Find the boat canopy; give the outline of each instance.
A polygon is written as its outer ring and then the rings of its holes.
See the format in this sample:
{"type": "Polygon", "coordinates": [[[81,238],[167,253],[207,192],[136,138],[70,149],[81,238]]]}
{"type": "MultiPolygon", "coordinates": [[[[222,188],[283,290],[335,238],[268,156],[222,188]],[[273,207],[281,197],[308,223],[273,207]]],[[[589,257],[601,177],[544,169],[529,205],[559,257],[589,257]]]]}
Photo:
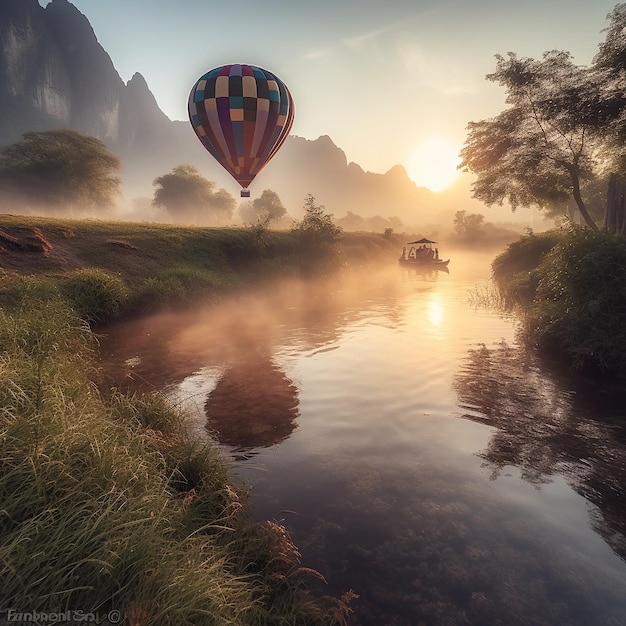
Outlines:
{"type": "Polygon", "coordinates": [[[424,244],[434,244],[438,243],[436,241],[432,241],[425,238],[421,239],[417,241],[409,242],[405,245],[424,244]]]}

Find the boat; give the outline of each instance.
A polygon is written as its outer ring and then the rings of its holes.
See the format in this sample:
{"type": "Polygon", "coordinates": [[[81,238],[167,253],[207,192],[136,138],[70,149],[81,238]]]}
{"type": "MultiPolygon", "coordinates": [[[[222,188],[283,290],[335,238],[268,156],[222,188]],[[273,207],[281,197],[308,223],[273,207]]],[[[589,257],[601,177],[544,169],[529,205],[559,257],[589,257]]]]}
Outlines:
{"type": "Polygon", "coordinates": [[[447,268],[451,259],[444,260],[440,259],[438,249],[432,247],[438,243],[425,238],[419,240],[407,243],[404,247],[399,260],[400,265],[407,267],[440,269],[447,268]]]}

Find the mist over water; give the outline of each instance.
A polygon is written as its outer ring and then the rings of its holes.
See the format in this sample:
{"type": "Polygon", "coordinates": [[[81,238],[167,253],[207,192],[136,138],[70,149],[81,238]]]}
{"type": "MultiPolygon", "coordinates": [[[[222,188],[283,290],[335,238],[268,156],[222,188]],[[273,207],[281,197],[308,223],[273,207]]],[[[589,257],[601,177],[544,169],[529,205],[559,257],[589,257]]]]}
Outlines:
{"type": "Polygon", "coordinates": [[[619,422],[623,415],[620,392],[606,387],[587,386],[528,354],[517,342],[515,319],[473,307],[469,293],[488,279],[491,255],[454,256],[448,273],[419,273],[394,267],[319,283],[290,282],[184,312],[161,314],[108,328],[102,342],[110,385],[162,390],[189,407],[199,437],[211,433],[233,459],[236,477],[251,487],[255,517],[284,519],[303,555],[303,565],[317,569],[329,581],[320,592],[338,594],[351,588],[361,597],[354,602],[355,624],[626,624],[626,557],[623,488],[626,483],[626,438],[619,422]]]}

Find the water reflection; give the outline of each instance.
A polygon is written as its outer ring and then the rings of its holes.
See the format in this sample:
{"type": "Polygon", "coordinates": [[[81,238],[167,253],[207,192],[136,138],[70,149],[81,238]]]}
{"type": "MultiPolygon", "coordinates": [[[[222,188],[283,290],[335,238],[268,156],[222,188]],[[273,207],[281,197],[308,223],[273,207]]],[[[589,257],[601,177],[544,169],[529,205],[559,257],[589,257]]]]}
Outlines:
{"type": "MultiPolygon", "coordinates": [[[[198,306],[191,310],[160,313],[112,325],[102,331],[101,351],[104,361],[104,385],[146,390],[174,387],[208,365],[230,367],[232,363],[242,362],[257,353],[270,354],[284,343],[289,351],[311,351],[332,349],[347,328],[365,318],[371,319],[372,310],[379,310],[379,319],[395,324],[401,323],[405,306],[398,297],[407,286],[369,273],[334,282],[313,282],[289,281],[250,293],[235,295],[217,305],[198,306]]],[[[427,289],[419,282],[416,288],[423,290],[427,289]]]]}
{"type": "Polygon", "coordinates": [[[267,358],[257,356],[249,360],[239,361],[227,369],[219,379],[213,391],[209,393],[205,406],[209,429],[221,443],[237,448],[238,453],[257,447],[265,447],[280,443],[290,436],[296,427],[296,419],[299,415],[298,402],[298,390],[291,380],[275,365],[267,358]]]}
{"type": "Polygon", "coordinates": [[[452,274],[418,277],[394,266],[392,271],[324,285],[288,283],[271,291],[234,297],[214,307],[140,320],[113,328],[102,346],[110,361],[158,387],[198,397],[200,419],[243,461],[233,464],[239,478],[252,487],[255,514],[262,520],[278,516],[286,509],[299,513],[286,519],[307,566],[321,571],[330,583],[320,592],[339,594],[351,588],[361,596],[354,606],[358,626],[402,625],[626,624],[626,568],[602,538],[588,527],[589,500],[598,506],[597,528],[619,552],[625,443],[613,423],[624,414],[617,399],[591,396],[525,356],[515,344],[513,323],[488,312],[469,309],[466,294],[486,273],[456,259],[452,274]]]}
{"type": "Polygon", "coordinates": [[[446,267],[430,268],[426,266],[410,268],[404,266],[400,269],[403,280],[415,280],[432,282],[436,282],[439,278],[439,274],[449,274],[450,272],[447,266],[446,267]]]}
{"type": "Polygon", "coordinates": [[[622,557],[626,559],[626,515],[624,509],[626,490],[626,443],[624,439],[624,398],[622,389],[580,383],[575,391],[571,386],[572,378],[565,378],[545,363],[539,364],[521,348],[509,346],[504,342],[496,348],[481,347],[471,350],[454,383],[466,419],[496,427],[486,449],[479,453],[492,469],[492,477],[497,478],[510,466],[518,467],[524,480],[536,485],[546,484],[558,476],[564,476],[570,485],[598,508],[592,514],[592,525],[622,557]]]}
{"type": "Polygon", "coordinates": [[[432,294],[430,300],[428,310],[428,316],[430,323],[434,326],[439,326],[444,319],[444,307],[440,300],[439,294],[432,294]]]}

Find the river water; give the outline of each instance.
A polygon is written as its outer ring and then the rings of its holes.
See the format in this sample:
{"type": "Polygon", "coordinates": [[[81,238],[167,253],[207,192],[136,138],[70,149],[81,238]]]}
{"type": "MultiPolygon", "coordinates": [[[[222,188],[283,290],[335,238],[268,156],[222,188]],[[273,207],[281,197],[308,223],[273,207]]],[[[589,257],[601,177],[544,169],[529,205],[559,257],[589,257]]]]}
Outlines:
{"type": "Polygon", "coordinates": [[[317,570],[326,580],[322,592],[338,595],[350,589],[360,597],[352,602],[354,624],[365,625],[604,625],[626,625],[626,443],[624,394],[621,388],[587,382],[527,353],[517,340],[517,324],[513,318],[475,304],[487,281],[491,256],[453,257],[449,271],[421,274],[394,266],[321,284],[290,283],[226,299],[223,303],[129,321],[106,329],[101,343],[110,382],[115,386],[161,390],[189,407],[199,437],[210,431],[233,461],[233,473],[251,489],[255,518],[283,520],[301,552],[304,566],[317,570]]]}

